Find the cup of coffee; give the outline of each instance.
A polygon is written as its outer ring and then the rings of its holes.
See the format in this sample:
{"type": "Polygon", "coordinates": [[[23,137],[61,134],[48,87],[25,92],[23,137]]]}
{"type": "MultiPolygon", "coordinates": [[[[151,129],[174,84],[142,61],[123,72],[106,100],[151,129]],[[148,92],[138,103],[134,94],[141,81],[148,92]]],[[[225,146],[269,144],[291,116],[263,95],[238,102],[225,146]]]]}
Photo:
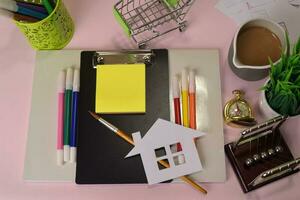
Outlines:
{"type": "Polygon", "coordinates": [[[270,59],[274,64],[280,61],[282,51],[286,50],[285,30],[278,24],[270,20],[262,19],[254,19],[249,21],[248,21],[241,26],[236,33],[231,46],[229,58],[228,58],[231,68],[235,74],[241,78],[246,80],[253,81],[259,80],[264,78],[268,75],[270,67],[270,59]]]}

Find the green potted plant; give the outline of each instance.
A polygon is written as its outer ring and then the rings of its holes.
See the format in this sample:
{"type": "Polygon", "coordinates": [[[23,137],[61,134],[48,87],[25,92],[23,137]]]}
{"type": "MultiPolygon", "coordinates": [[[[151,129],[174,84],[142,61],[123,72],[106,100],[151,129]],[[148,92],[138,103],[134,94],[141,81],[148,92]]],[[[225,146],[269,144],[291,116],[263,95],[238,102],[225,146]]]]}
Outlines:
{"type": "Polygon", "coordinates": [[[291,52],[289,37],[286,35],[287,44],[287,48],[285,52],[283,51],[279,62],[275,64],[270,60],[270,64],[271,66],[269,78],[266,82],[262,89],[260,100],[260,107],[263,113],[267,117],[273,117],[277,115],[295,116],[300,114],[300,37],[291,52]]]}

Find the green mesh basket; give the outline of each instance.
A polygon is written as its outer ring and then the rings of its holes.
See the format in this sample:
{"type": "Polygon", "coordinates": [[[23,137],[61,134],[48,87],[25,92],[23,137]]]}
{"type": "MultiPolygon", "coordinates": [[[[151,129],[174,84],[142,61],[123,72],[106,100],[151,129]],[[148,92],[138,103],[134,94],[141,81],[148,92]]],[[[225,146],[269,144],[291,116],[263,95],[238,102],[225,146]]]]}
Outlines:
{"type": "Polygon", "coordinates": [[[74,31],[74,25],[72,20],[69,14],[62,1],[63,0],[57,0],[57,4],[53,11],[49,16],[42,20],[34,23],[23,22],[15,21],[16,25],[24,34],[33,48],[39,50],[63,49],[69,42],[72,38],[74,31]]]}

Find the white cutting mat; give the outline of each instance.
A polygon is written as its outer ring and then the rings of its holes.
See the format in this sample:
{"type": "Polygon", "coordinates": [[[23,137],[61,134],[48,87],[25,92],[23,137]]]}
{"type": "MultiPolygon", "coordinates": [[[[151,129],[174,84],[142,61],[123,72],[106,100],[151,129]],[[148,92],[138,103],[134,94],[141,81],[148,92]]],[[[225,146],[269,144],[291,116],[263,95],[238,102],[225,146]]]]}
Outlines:
{"type": "MultiPolygon", "coordinates": [[[[23,177],[27,181],[74,181],[75,177],[75,164],[67,164],[62,167],[56,165],[56,148],[57,90],[57,78],[60,70],[71,66],[80,67],[80,50],[63,50],[61,51],[37,51],[36,64],[34,75],[32,94],[32,104],[30,117],[23,177]]],[[[219,65],[219,55],[218,50],[211,50],[192,49],[188,50],[169,50],[170,78],[170,83],[174,74],[180,73],[183,67],[187,67],[196,69],[197,103],[197,122],[199,130],[206,132],[208,134],[200,139],[197,145],[201,161],[203,165],[203,171],[191,176],[196,180],[202,182],[222,182],[226,180],[224,146],[223,127],[219,65]]],[[[171,118],[174,121],[172,93],[170,89],[170,96],[171,118]]]]}

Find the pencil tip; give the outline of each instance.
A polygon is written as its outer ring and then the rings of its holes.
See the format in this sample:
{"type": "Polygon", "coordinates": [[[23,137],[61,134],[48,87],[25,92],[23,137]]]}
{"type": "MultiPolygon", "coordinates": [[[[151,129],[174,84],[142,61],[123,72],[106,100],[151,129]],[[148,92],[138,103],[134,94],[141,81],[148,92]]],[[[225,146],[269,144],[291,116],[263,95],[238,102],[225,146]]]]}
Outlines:
{"type": "Polygon", "coordinates": [[[88,111],[95,119],[99,120],[99,116],[97,115],[96,114],[96,113],[89,111],[88,111]]]}

